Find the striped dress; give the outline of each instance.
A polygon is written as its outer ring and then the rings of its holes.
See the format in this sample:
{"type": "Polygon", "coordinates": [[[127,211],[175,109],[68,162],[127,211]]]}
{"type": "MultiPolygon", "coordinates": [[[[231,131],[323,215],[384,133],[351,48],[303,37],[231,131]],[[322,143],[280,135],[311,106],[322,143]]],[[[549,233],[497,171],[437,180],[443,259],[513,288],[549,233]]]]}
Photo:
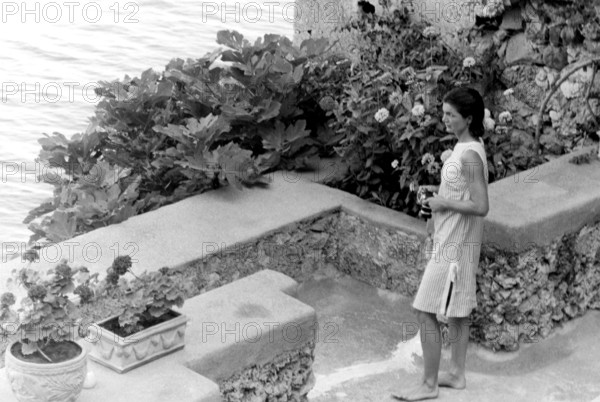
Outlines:
{"type": "MultiPolygon", "coordinates": [[[[476,274],[479,261],[483,231],[483,217],[463,214],[454,211],[447,210],[440,212],[432,212],[435,229],[432,243],[428,251],[431,255],[412,306],[421,311],[443,315],[449,317],[467,317],[476,305],[476,274]]],[[[451,155],[444,163],[441,173],[441,182],[438,195],[453,200],[466,200],[470,199],[469,180],[473,179],[473,170],[468,166],[463,168],[460,161],[461,154],[468,149],[476,151],[483,161],[486,186],[488,181],[487,160],[482,140],[456,144],[451,155]]]]}

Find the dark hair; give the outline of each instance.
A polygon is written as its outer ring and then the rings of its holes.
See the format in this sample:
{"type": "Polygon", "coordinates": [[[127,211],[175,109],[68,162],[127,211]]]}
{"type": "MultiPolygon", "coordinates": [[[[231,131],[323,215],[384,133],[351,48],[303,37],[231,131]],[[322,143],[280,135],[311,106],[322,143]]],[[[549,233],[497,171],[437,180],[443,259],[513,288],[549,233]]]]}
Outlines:
{"type": "Polygon", "coordinates": [[[485,108],[483,99],[477,90],[469,87],[459,87],[451,90],[443,97],[443,102],[449,104],[454,107],[463,118],[470,116],[473,116],[469,126],[469,130],[473,137],[478,138],[482,137],[484,133],[484,129],[483,122],[485,114],[485,108]]]}

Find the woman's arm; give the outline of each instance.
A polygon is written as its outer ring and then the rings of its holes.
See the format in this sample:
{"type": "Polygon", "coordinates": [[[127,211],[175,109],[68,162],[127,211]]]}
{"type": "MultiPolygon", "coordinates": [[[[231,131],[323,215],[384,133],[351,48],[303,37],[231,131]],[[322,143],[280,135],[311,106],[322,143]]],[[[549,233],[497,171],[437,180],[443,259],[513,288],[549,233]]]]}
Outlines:
{"type": "Polygon", "coordinates": [[[463,174],[468,182],[470,194],[470,199],[464,201],[450,200],[437,195],[427,200],[433,212],[449,210],[469,215],[486,216],[489,210],[489,203],[487,189],[487,185],[484,174],[483,162],[477,152],[470,150],[466,150],[461,157],[462,168],[463,174]]]}

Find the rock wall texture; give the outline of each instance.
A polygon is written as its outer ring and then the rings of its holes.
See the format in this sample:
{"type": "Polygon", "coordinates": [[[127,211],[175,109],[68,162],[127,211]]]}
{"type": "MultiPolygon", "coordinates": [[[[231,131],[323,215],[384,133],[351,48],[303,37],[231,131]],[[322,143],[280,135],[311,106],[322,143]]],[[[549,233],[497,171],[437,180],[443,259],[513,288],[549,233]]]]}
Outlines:
{"type": "Polygon", "coordinates": [[[478,307],[472,316],[474,327],[473,338],[488,348],[514,350],[518,348],[520,342],[538,342],[563,322],[584,314],[587,310],[600,308],[600,294],[598,290],[600,283],[600,221],[587,225],[578,232],[564,235],[545,247],[533,247],[521,253],[513,253],[492,248],[484,245],[477,279],[478,287],[477,295],[478,307]]]}
{"type": "Polygon", "coordinates": [[[307,401],[307,394],[313,386],[315,381],[312,366],[314,359],[315,342],[311,342],[301,348],[292,351],[265,365],[248,368],[230,378],[219,383],[223,401],[231,402],[236,401],[307,401]]]}
{"type": "MultiPolygon", "coordinates": [[[[577,232],[561,236],[545,247],[533,247],[519,253],[499,249],[483,244],[477,281],[478,308],[472,314],[472,339],[488,348],[496,350],[516,350],[521,342],[537,342],[562,323],[585,313],[587,309],[600,309],[600,295],[597,290],[600,286],[600,221],[587,225],[577,232]]],[[[189,273],[198,286],[200,293],[266,268],[281,272],[301,282],[320,270],[335,269],[379,288],[394,291],[406,296],[415,295],[428,258],[427,243],[401,231],[375,226],[356,216],[340,211],[297,224],[245,245],[222,249],[190,267],[189,273]]]]}

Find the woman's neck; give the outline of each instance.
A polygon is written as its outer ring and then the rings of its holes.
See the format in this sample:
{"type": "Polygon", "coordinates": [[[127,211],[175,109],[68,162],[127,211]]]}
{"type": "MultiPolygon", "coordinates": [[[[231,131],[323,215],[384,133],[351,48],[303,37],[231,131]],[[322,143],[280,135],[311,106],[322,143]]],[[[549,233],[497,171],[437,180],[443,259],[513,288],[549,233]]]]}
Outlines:
{"type": "Polygon", "coordinates": [[[458,136],[458,143],[464,143],[468,142],[479,141],[474,137],[472,136],[468,130],[466,130],[458,136]]]}

